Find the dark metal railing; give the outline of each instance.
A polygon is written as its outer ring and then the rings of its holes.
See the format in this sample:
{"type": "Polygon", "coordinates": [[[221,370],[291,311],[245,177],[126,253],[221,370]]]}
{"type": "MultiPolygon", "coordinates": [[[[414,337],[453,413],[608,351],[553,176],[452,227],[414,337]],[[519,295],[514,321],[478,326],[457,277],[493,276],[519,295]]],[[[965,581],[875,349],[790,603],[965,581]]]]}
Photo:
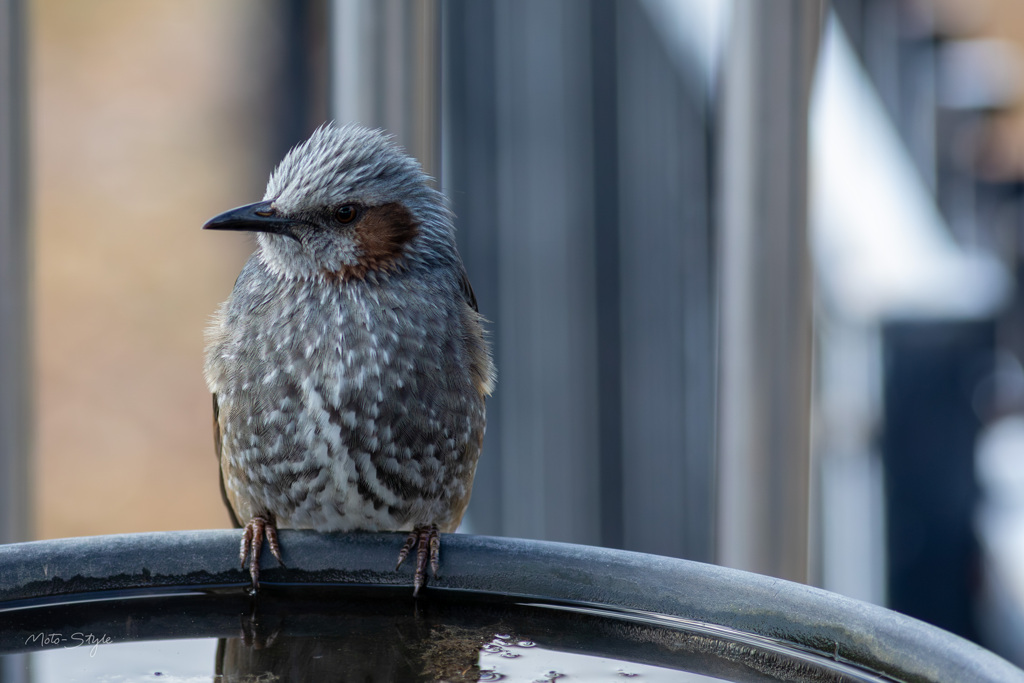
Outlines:
{"type": "MultiPolygon", "coordinates": [[[[800,584],[711,565],[644,554],[575,545],[456,534],[443,536],[441,572],[421,597],[422,605],[514,598],[521,604],[543,602],[578,608],[566,617],[569,630],[583,608],[601,609],[635,621],[672,621],[708,631],[718,629],[723,638],[775,643],[904,681],[1024,681],[1024,672],[972,643],[900,614],[800,584]]],[[[0,546],[0,611],[89,598],[101,612],[109,599],[188,592],[195,597],[201,589],[232,589],[242,596],[249,579],[237,566],[238,531],[206,530],[75,538],[0,546]]],[[[286,567],[281,567],[266,553],[262,582],[269,595],[288,589],[347,586],[380,591],[385,602],[411,600],[411,572],[394,570],[394,559],[403,538],[402,534],[327,534],[285,530],[280,533],[286,567]]],[[[3,635],[0,625],[0,646],[6,651],[25,651],[20,633],[3,635]]],[[[159,623],[146,621],[132,628],[148,628],[147,637],[161,637],[159,623]]],[[[206,591],[212,601],[217,592],[206,591]]]]}

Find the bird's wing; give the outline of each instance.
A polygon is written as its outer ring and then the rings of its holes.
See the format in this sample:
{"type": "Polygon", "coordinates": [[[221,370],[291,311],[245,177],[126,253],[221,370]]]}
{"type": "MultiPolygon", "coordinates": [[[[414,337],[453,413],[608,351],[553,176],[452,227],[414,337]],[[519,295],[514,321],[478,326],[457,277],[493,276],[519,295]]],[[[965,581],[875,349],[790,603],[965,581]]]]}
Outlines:
{"type": "MultiPolygon", "coordinates": [[[[222,442],[220,425],[219,420],[219,408],[217,396],[214,392],[212,395],[213,419],[214,442],[216,455],[219,466],[222,455],[222,442]]],[[[224,503],[229,512],[232,522],[235,528],[242,528],[242,525],[238,519],[227,497],[223,477],[223,471],[218,466],[218,472],[221,496],[224,503]]]]}
{"type": "Polygon", "coordinates": [[[460,267],[460,289],[467,303],[474,311],[479,312],[477,300],[464,266],[460,267]]]}

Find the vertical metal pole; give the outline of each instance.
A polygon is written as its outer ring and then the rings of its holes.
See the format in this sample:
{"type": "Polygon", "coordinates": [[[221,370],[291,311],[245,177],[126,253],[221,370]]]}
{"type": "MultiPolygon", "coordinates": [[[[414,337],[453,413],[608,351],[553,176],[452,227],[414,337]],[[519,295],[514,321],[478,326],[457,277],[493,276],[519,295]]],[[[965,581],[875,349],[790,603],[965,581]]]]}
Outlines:
{"type": "Polygon", "coordinates": [[[808,572],[808,540],[812,274],[810,268],[807,224],[808,108],[810,87],[824,9],[822,0],[735,0],[724,74],[720,128],[720,314],[719,512],[717,553],[720,564],[804,582],[808,572]]]}
{"type": "Polygon", "coordinates": [[[441,16],[439,0],[333,0],[331,26],[331,114],[338,123],[355,122],[386,129],[393,134],[409,153],[419,159],[427,173],[439,181],[441,169],[440,129],[441,16]]]}
{"type": "MultiPolygon", "coordinates": [[[[26,95],[25,75],[27,71],[25,41],[27,26],[25,0],[0,0],[0,544],[27,541],[31,533],[29,458],[32,423],[30,384],[29,331],[30,244],[28,218],[26,95]]],[[[27,683],[32,677],[30,656],[24,653],[0,657],[0,683],[27,683]]]]}
{"type": "Polygon", "coordinates": [[[601,543],[599,432],[595,290],[594,181],[590,39],[590,0],[504,0],[495,4],[496,221],[499,295],[494,328],[501,376],[501,470],[503,534],[577,543],[601,543]],[[530,207],[527,220],[521,208],[530,207]]]}
{"type": "MultiPolygon", "coordinates": [[[[458,244],[481,311],[488,320],[495,321],[499,313],[501,261],[498,230],[498,171],[496,45],[498,29],[495,19],[496,8],[494,2],[448,1],[443,4],[444,36],[443,56],[444,70],[443,138],[444,142],[444,188],[451,198],[456,217],[458,244]]],[[[503,532],[504,490],[502,484],[503,433],[500,416],[503,412],[503,390],[498,390],[487,402],[487,426],[482,456],[475,476],[473,494],[463,525],[473,533],[499,534],[503,532]]],[[[494,355],[500,362],[503,342],[496,324],[490,323],[494,355]]]]}
{"type": "Polygon", "coordinates": [[[28,466],[31,422],[29,343],[29,298],[30,260],[27,215],[26,127],[25,114],[25,8],[22,0],[0,0],[0,544],[28,540],[30,531],[28,466]]]}

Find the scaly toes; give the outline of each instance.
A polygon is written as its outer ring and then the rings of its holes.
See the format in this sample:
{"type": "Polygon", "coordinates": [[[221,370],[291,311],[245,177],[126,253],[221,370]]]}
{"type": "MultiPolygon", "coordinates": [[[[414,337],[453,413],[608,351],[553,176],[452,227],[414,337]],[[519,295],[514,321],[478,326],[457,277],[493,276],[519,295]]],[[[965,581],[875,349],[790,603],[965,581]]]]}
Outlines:
{"type": "Polygon", "coordinates": [[[244,569],[248,558],[248,566],[252,582],[252,591],[258,590],[259,584],[259,560],[265,536],[272,553],[279,563],[283,566],[276,526],[265,517],[256,516],[245,526],[240,549],[241,564],[244,569]]]}
{"type": "Polygon", "coordinates": [[[399,553],[396,569],[400,567],[415,547],[416,551],[416,560],[413,579],[413,595],[417,596],[427,579],[427,569],[429,565],[432,574],[436,577],[439,565],[439,559],[440,537],[437,525],[416,526],[408,536],[399,553]]]}

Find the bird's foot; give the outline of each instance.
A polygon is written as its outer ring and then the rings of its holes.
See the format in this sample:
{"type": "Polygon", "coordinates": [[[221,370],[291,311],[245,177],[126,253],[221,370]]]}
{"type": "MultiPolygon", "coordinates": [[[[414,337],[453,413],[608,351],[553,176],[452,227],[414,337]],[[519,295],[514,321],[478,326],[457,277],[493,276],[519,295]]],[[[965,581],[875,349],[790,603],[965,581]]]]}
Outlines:
{"type": "Polygon", "coordinates": [[[255,592],[258,588],[259,572],[259,558],[265,536],[272,554],[279,562],[284,567],[279,545],[276,526],[272,520],[262,516],[256,516],[245,526],[240,548],[240,555],[241,567],[245,569],[247,558],[252,582],[252,591],[255,592]]]}
{"type": "Polygon", "coordinates": [[[413,595],[417,597],[421,587],[426,583],[428,560],[432,575],[436,577],[439,565],[440,534],[436,524],[417,526],[408,536],[399,554],[396,570],[400,567],[407,558],[412,550],[416,547],[416,563],[413,584],[413,595]]]}

